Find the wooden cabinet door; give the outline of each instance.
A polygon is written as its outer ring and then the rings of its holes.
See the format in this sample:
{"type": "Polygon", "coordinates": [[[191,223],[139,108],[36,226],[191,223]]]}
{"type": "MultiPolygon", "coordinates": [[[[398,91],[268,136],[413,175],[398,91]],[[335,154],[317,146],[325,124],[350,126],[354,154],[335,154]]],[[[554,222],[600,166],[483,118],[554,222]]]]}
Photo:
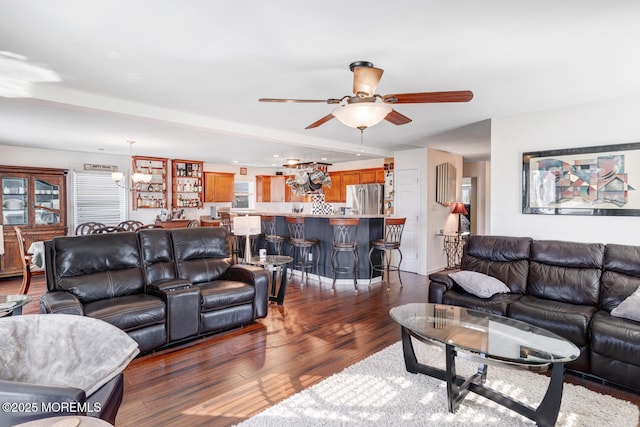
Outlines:
{"type": "Polygon", "coordinates": [[[376,169],[375,174],[376,174],[375,183],[385,184],[385,172],[384,168],[378,168],[380,169],[376,169]]]}
{"type": "Polygon", "coordinates": [[[342,178],[341,193],[341,202],[346,202],[346,185],[355,185],[360,184],[360,172],[357,170],[354,171],[348,171],[343,172],[342,178]]]}
{"type": "Polygon", "coordinates": [[[204,174],[204,198],[205,202],[232,202],[234,193],[234,173],[206,172],[204,174]]]}
{"type": "Polygon", "coordinates": [[[232,202],[234,194],[234,173],[216,173],[215,181],[215,185],[214,202],[232,202]]]}
{"type": "Polygon", "coordinates": [[[271,176],[270,179],[270,198],[271,202],[285,202],[285,176],[271,176]]]}
{"type": "Polygon", "coordinates": [[[360,184],[366,184],[375,183],[376,181],[376,170],[374,169],[366,169],[360,171],[360,184]]]}
{"type": "Polygon", "coordinates": [[[324,186],[325,202],[342,202],[341,195],[342,191],[342,172],[330,172],[329,175],[331,179],[332,183],[331,189],[324,186]]]}

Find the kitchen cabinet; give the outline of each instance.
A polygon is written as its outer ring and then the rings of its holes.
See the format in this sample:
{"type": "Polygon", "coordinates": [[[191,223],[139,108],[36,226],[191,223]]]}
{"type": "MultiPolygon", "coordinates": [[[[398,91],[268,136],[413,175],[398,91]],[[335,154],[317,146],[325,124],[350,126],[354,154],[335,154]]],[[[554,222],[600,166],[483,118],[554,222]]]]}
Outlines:
{"type": "Polygon", "coordinates": [[[342,202],[342,172],[329,172],[332,184],[331,188],[324,186],[325,202],[342,202]]]}
{"type": "Polygon", "coordinates": [[[204,172],[204,198],[205,202],[232,202],[234,195],[234,173],[214,172],[204,172]]]}
{"type": "Polygon", "coordinates": [[[54,237],[66,235],[68,231],[66,213],[66,199],[67,169],[61,169],[21,167],[17,166],[0,166],[0,184],[2,193],[0,209],[3,228],[4,250],[4,255],[0,256],[0,277],[18,276],[22,274],[22,261],[14,226],[18,226],[25,232],[27,249],[35,241],[49,240],[54,237]]]}
{"type": "Polygon", "coordinates": [[[260,175],[256,177],[256,202],[285,202],[285,176],[280,176],[260,175]]]}
{"type": "Polygon", "coordinates": [[[192,207],[199,208],[203,208],[204,191],[203,178],[203,161],[172,159],[172,206],[175,208],[187,208],[192,207]]]}
{"type": "Polygon", "coordinates": [[[165,208],[168,206],[167,199],[167,171],[168,159],[164,158],[137,156],[132,158],[133,164],[133,171],[151,175],[153,179],[148,183],[140,183],[135,186],[132,191],[132,205],[134,210],[144,208],[165,208]]]}

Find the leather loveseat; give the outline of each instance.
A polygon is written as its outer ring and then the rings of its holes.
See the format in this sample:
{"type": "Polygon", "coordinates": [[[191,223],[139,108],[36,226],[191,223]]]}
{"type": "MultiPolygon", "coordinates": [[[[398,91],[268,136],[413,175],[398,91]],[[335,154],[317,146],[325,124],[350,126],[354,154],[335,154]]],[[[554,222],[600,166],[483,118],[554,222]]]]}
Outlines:
{"type": "Polygon", "coordinates": [[[126,332],[137,342],[142,353],[147,352],[195,337],[243,326],[267,315],[268,295],[268,274],[263,268],[246,265],[232,265],[228,252],[226,229],[217,227],[200,227],[179,229],[150,229],[134,232],[58,237],[45,243],[45,256],[47,293],[40,298],[40,313],[65,313],[94,317],[115,325],[126,332]]]}
{"type": "Polygon", "coordinates": [[[441,271],[430,275],[429,302],[463,306],[513,318],[547,329],[573,342],[580,350],[580,357],[567,365],[567,369],[640,391],[640,322],[612,315],[611,311],[636,291],[640,285],[640,247],[614,244],[583,243],[532,239],[527,237],[485,236],[470,236],[464,250],[460,270],[477,272],[497,279],[505,284],[509,291],[482,298],[464,290],[450,275],[457,270],[441,271]]]}

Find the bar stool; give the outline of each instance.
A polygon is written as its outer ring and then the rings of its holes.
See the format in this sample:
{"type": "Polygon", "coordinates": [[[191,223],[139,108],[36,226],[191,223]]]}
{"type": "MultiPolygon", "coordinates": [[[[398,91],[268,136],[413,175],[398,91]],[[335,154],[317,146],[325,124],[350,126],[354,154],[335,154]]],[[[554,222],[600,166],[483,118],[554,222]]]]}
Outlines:
{"type": "Polygon", "coordinates": [[[237,237],[233,234],[232,229],[232,225],[231,216],[229,212],[220,212],[221,226],[227,230],[227,243],[229,252],[232,258],[232,261],[235,265],[238,261],[238,256],[239,254],[237,237]]]}
{"type": "Polygon", "coordinates": [[[276,216],[271,216],[263,215],[261,217],[263,234],[266,248],[269,255],[269,243],[273,244],[274,253],[278,255],[282,255],[282,246],[287,240],[286,236],[277,235],[276,228],[276,216]]]}
{"type": "Polygon", "coordinates": [[[319,269],[320,248],[318,239],[305,239],[305,217],[285,217],[287,223],[289,232],[290,252],[290,256],[294,258],[292,269],[299,268],[303,277],[306,272],[306,281],[308,285],[308,270],[313,270],[314,263],[319,278],[319,269]]]}
{"type": "Polygon", "coordinates": [[[384,238],[371,241],[371,248],[369,252],[370,276],[369,286],[370,286],[374,271],[386,272],[387,290],[390,290],[390,284],[389,271],[397,271],[401,287],[403,286],[401,279],[400,268],[402,260],[402,253],[400,249],[401,240],[403,229],[407,218],[386,218],[384,228],[384,238]],[[373,251],[382,251],[380,264],[375,264],[372,258],[373,251]],[[397,250],[399,254],[399,261],[397,265],[391,265],[392,251],[397,250]]]}
{"type": "Polygon", "coordinates": [[[352,273],[354,283],[355,291],[358,292],[357,278],[359,258],[358,251],[358,245],[356,241],[357,227],[359,223],[359,218],[330,218],[329,222],[332,227],[333,236],[331,258],[331,263],[333,271],[333,282],[332,289],[335,289],[336,278],[338,274],[343,274],[352,273]],[[351,265],[340,266],[338,259],[339,252],[351,253],[353,257],[351,265]]]}

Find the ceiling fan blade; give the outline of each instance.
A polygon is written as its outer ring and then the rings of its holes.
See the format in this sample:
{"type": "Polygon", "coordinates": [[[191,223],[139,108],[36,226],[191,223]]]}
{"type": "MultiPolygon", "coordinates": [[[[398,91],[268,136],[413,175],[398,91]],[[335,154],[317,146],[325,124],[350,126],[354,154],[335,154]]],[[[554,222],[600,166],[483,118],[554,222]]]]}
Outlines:
{"type": "Polygon", "coordinates": [[[353,91],[354,94],[359,96],[368,97],[373,96],[376,92],[378,85],[383,73],[382,69],[371,67],[360,66],[353,69],[354,74],[353,91]]]}
{"type": "Polygon", "coordinates": [[[473,97],[473,92],[469,91],[447,91],[445,92],[428,92],[416,93],[394,94],[384,95],[382,98],[383,102],[394,104],[423,103],[433,103],[456,102],[469,102],[473,97]]]}
{"type": "Polygon", "coordinates": [[[397,125],[401,125],[406,124],[412,121],[413,120],[395,110],[393,110],[386,115],[388,116],[385,116],[385,120],[386,120],[393,124],[397,125]]]}
{"type": "Polygon", "coordinates": [[[335,104],[339,104],[341,101],[338,99],[315,100],[301,99],[291,99],[269,98],[259,98],[258,101],[261,102],[270,102],[293,103],[320,103],[335,104]]]}
{"type": "Polygon", "coordinates": [[[334,118],[333,114],[328,114],[328,115],[307,126],[305,129],[310,129],[315,128],[325,123],[334,118]]]}

